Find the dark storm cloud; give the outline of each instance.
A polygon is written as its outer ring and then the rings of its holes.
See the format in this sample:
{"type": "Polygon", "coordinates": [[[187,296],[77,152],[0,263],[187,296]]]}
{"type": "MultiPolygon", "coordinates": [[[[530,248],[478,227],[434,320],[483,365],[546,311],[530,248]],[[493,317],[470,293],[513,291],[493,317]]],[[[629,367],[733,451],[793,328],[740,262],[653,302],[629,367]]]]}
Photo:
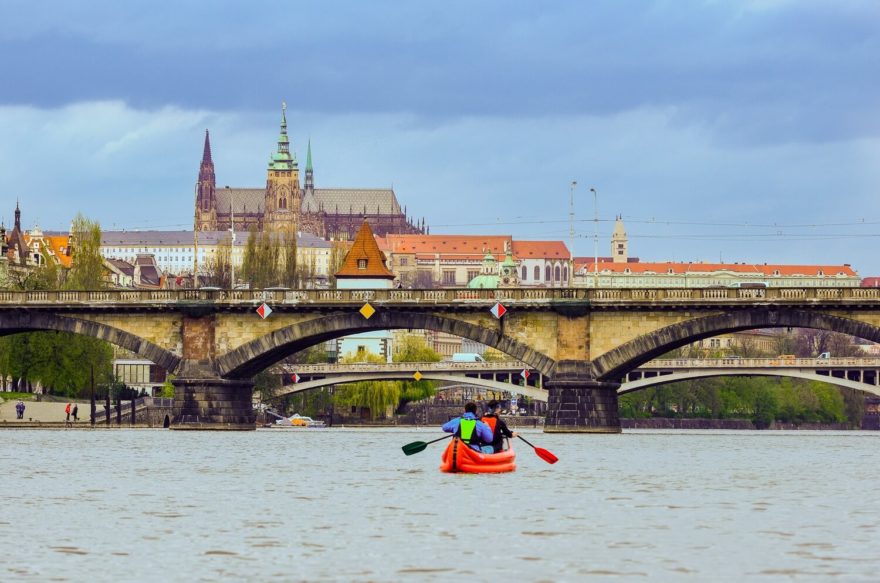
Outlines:
{"type": "MultiPolygon", "coordinates": [[[[880,88],[880,13],[873,2],[814,3],[683,2],[495,3],[451,2],[430,6],[391,2],[321,2],[303,6],[262,3],[149,4],[150,8],[92,4],[90,10],[66,14],[59,7],[44,25],[30,20],[15,28],[15,17],[0,38],[0,66],[7,76],[0,93],[2,103],[51,107],[84,100],[120,99],[139,107],[154,108],[167,105],[225,110],[262,109],[284,97],[302,110],[318,113],[412,113],[422,117],[493,116],[602,115],[648,106],[680,108],[680,121],[715,126],[721,139],[755,141],[800,139],[821,140],[880,134],[877,99],[880,88]]],[[[26,20],[19,12],[37,9],[21,2],[0,12],[26,20]]]]}

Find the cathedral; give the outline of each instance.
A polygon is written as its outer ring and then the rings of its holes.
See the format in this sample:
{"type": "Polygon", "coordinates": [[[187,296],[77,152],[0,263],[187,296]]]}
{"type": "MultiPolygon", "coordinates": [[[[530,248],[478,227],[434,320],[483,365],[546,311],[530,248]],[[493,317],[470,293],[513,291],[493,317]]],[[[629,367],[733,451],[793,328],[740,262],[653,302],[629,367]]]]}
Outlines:
{"type": "Polygon", "coordinates": [[[259,231],[289,229],[329,239],[351,240],[365,220],[369,223],[376,235],[399,234],[420,234],[426,232],[424,219],[415,224],[407,217],[405,207],[402,209],[392,189],[336,188],[315,188],[311,146],[309,141],[303,185],[300,184],[299,168],[295,153],[290,151],[290,142],[287,131],[286,106],[282,104],[282,115],[277,151],[271,155],[268,165],[266,186],[262,188],[217,188],[208,130],[206,133],[196,192],[195,230],[206,231],[237,230],[248,230],[253,227],[259,231]]]}

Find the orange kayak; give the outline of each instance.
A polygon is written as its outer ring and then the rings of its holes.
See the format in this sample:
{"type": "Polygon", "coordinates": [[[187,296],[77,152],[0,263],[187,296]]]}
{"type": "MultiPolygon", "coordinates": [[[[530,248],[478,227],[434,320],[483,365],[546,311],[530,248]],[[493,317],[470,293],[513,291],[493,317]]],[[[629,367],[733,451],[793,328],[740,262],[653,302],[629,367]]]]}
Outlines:
{"type": "Polygon", "coordinates": [[[516,455],[512,448],[495,454],[483,454],[472,449],[457,438],[453,438],[442,454],[440,469],[444,472],[485,473],[493,473],[510,472],[516,469],[515,459],[516,455]]]}

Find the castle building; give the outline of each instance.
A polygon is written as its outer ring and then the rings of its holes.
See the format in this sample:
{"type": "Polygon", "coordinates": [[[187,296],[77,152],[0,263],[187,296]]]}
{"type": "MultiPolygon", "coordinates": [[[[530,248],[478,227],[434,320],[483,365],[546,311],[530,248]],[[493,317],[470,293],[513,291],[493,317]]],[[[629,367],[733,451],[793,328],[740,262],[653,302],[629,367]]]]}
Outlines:
{"type": "Polygon", "coordinates": [[[286,118],[286,106],[282,104],[282,117],[276,152],[272,154],[268,163],[265,188],[217,188],[209,134],[206,130],[203,152],[196,189],[195,228],[200,231],[224,231],[233,227],[237,230],[285,230],[308,233],[329,239],[351,240],[365,220],[377,235],[396,234],[418,234],[426,231],[424,219],[414,224],[399,203],[393,189],[337,188],[315,188],[310,141],[308,145],[305,172],[301,186],[299,165],[295,153],[291,151],[286,118]]]}

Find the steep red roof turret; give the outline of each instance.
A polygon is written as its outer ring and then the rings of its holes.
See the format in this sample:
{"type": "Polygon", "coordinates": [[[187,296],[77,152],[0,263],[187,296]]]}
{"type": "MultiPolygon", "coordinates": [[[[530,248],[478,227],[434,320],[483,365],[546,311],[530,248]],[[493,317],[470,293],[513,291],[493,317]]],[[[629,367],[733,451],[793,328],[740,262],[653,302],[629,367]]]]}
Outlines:
{"type": "Polygon", "coordinates": [[[368,222],[364,221],[353,242],[352,246],[344,260],[342,266],[336,274],[336,278],[381,279],[394,279],[394,274],[385,266],[386,256],[379,248],[368,222]]]}

